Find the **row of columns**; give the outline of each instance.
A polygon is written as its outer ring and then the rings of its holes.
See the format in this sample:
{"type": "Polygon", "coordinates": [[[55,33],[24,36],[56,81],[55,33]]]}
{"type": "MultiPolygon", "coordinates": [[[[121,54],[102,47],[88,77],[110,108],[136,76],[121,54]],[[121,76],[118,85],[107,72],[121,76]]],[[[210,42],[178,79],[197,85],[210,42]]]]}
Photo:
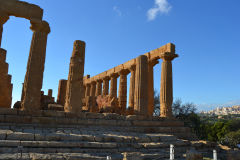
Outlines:
{"type": "MultiPolygon", "coordinates": [[[[27,65],[27,69],[25,77],[22,95],[22,99],[21,108],[24,110],[32,111],[36,111],[41,109],[40,105],[41,101],[41,92],[43,77],[46,53],[47,37],[50,32],[50,28],[48,23],[45,21],[35,20],[31,20],[31,26],[30,28],[33,32],[29,56],[27,65]]],[[[3,28],[4,23],[6,23],[9,18],[9,15],[4,12],[0,12],[0,46],[1,48],[1,44],[3,28]]]]}
{"type": "MultiPolygon", "coordinates": [[[[117,98],[117,78],[120,77],[118,91],[118,95],[119,107],[122,113],[126,113],[127,97],[127,74],[131,73],[130,79],[128,109],[131,114],[135,114],[152,115],[154,111],[154,73],[154,66],[159,63],[158,59],[150,60],[144,55],[140,55],[136,60],[136,64],[127,69],[123,69],[118,72],[92,82],[86,84],[85,97],[93,97],[93,101],[96,96],[103,95],[109,95],[117,98]],[[110,89],[109,86],[109,80],[110,82],[110,89]]],[[[178,55],[170,53],[167,53],[159,58],[163,59],[161,77],[161,89],[160,93],[161,111],[160,113],[162,117],[172,117],[172,110],[171,108],[173,99],[172,82],[172,66],[171,61],[178,55]]],[[[91,108],[96,108],[96,104],[92,104],[91,108]]]]}

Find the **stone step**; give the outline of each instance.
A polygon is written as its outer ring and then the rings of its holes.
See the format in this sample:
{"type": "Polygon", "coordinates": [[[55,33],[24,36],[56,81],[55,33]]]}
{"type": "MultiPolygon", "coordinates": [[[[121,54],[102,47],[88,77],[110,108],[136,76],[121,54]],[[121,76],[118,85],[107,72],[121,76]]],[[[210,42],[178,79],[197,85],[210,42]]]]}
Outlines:
{"type": "Polygon", "coordinates": [[[26,111],[22,111],[13,109],[0,108],[0,123],[16,123],[20,124],[21,123],[25,124],[29,123],[38,124],[45,124],[50,125],[63,124],[72,125],[70,124],[85,125],[92,125],[123,126],[131,126],[154,127],[167,127],[183,126],[184,124],[183,122],[173,119],[169,119],[158,117],[151,117],[136,115],[132,115],[126,116],[113,113],[92,113],[88,112],[72,113],[66,113],[62,111],[54,111],[46,110],[30,113],[26,111]]]}
{"type": "Polygon", "coordinates": [[[79,148],[84,149],[82,148],[93,149],[118,149],[123,148],[123,149],[127,148],[140,149],[156,149],[167,148],[172,144],[176,147],[184,147],[188,145],[183,141],[179,140],[174,142],[170,142],[152,143],[154,142],[146,143],[129,143],[109,142],[91,142],[81,141],[77,142],[71,141],[30,141],[10,140],[0,140],[0,147],[7,147],[18,148],[16,147],[21,146],[24,148],[61,148],[59,149],[66,148],[71,148],[69,149],[75,148],[79,148]]]}
{"type": "MultiPolygon", "coordinates": [[[[87,154],[89,153],[53,153],[49,154],[33,153],[15,153],[11,154],[0,154],[0,160],[14,160],[18,159],[25,160],[106,160],[107,156],[111,156],[111,159],[114,160],[123,160],[123,155],[121,154],[114,154],[110,155],[107,153],[87,154]]],[[[158,153],[146,154],[148,153],[142,154],[140,153],[141,158],[144,160],[169,160],[169,155],[164,153],[158,153]]],[[[184,158],[180,155],[176,154],[175,159],[176,160],[183,160],[184,158]]]]}
{"type": "Polygon", "coordinates": [[[60,128],[68,130],[86,130],[86,129],[90,130],[99,131],[104,130],[108,131],[125,132],[147,133],[158,133],[177,134],[189,135],[185,133],[190,133],[190,129],[187,127],[133,127],[135,126],[131,127],[109,126],[101,126],[97,125],[95,126],[75,125],[53,125],[55,126],[48,125],[44,125],[38,126],[40,125],[26,124],[24,125],[12,123],[0,123],[0,130],[1,128],[6,129],[17,130],[21,130],[21,128],[30,128],[28,129],[39,128],[45,130],[52,130],[60,128]]]}
{"type": "Polygon", "coordinates": [[[34,140],[39,141],[43,140],[50,141],[79,141],[100,142],[140,142],[144,143],[145,142],[170,142],[175,141],[178,139],[176,137],[172,135],[162,134],[139,134],[133,133],[111,132],[91,132],[75,131],[69,130],[59,131],[59,130],[54,132],[41,130],[26,130],[20,131],[6,130],[0,129],[0,140],[19,140],[32,141],[34,140]]]}

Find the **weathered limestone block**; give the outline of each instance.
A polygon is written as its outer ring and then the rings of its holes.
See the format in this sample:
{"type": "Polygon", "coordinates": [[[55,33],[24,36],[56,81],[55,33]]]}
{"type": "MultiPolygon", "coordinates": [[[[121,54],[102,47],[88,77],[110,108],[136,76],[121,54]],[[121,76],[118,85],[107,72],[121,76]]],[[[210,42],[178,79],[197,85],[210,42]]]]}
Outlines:
{"type": "Polygon", "coordinates": [[[9,108],[11,107],[12,99],[12,91],[13,85],[11,83],[11,75],[8,75],[8,64],[5,62],[6,58],[6,50],[0,48],[0,107],[9,108]]]}
{"type": "MultiPolygon", "coordinates": [[[[9,19],[9,15],[5,12],[2,12],[0,9],[0,48],[1,46],[2,34],[3,30],[3,26],[7,21],[9,19]]],[[[1,4],[0,7],[2,7],[1,4]]]]}
{"type": "Polygon", "coordinates": [[[48,104],[48,106],[47,110],[61,111],[64,111],[64,107],[62,105],[56,104],[48,104]]]}
{"type": "Polygon", "coordinates": [[[110,75],[110,80],[111,78],[110,82],[111,80],[110,85],[110,96],[112,97],[116,97],[117,99],[117,80],[118,74],[116,73],[114,73],[110,75]]]}
{"type": "Polygon", "coordinates": [[[52,98],[52,91],[50,88],[48,91],[48,95],[44,95],[44,93],[42,90],[41,95],[41,109],[43,110],[47,110],[48,109],[48,105],[50,104],[54,104],[55,103],[54,98],[53,96],[52,98]]]}
{"type": "Polygon", "coordinates": [[[43,8],[42,10],[39,6],[25,2],[16,0],[0,0],[0,10],[5,12],[9,15],[13,15],[13,16],[25,18],[31,20],[35,19],[40,20],[42,20],[43,12],[43,8]]]}
{"type": "Polygon", "coordinates": [[[129,72],[130,71],[126,69],[122,69],[119,73],[120,76],[119,87],[118,97],[120,110],[121,110],[121,114],[125,114],[127,102],[127,75],[129,72]]]}
{"type": "Polygon", "coordinates": [[[148,64],[148,115],[151,116],[153,115],[154,109],[154,76],[153,72],[154,74],[154,68],[153,68],[157,63],[158,65],[158,61],[156,60],[151,60],[153,61],[149,61],[148,64]]]}
{"type": "Polygon", "coordinates": [[[165,53],[161,55],[161,57],[163,60],[162,64],[161,79],[160,97],[160,116],[163,117],[171,118],[172,116],[172,110],[173,94],[172,69],[172,63],[171,61],[178,56],[177,54],[169,53],[165,53]]]}
{"type": "Polygon", "coordinates": [[[127,114],[129,115],[134,114],[134,99],[135,83],[135,74],[136,66],[134,65],[133,67],[132,65],[130,69],[131,73],[130,80],[129,95],[129,103],[127,112],[128,112],[127,114]]]}
{"type": "Polygon", "coordinates": [[[66,96],[65,102],[64,109],[66,112],[74,112],[76,113],[82,110],[82,99],[84,95],[83,91],[83,79],[84,71],[85,51],[85,42],[78,40],[74,42],[74,44],[73,51],[70,63],[68,79],[67,83],[66,96]]]}
{"type": "Polygon", "coordinates": [[[124,157],[123,160],[143,160],[142,156],[141,158],[141,153],[136,152],[132,153],[131,153],[126,152],[122,153],[124,157]]]}
{"type": "Polygon", "coordinates": [[[191,149],[187,151],[186,156],[186,160],[203,160],[203,158],[202,154],[198,152],[194,149],[191,149]]]}
{"type": "Polygon", "coordinates": [[[25,77],[24,84],[24,92],[22,105],[22,109],[32,111],[40,110],[41,91],[42,85],[44,68],[46,52],[47,38],[47,37],[50,32],[50,28],[48,23],[44,21],[31,21],[31,28],[33,32],[33,36],[32,39],[30,52],[28,61],[27,70],[25,77]]]}
{"type": "Polygon", "coordinates": [[[108,77],[104,77],[103,80],[103,95],[108,95],[109,91],[109,82],[110,78],[107,76],[108,77]]]}
{"type": "Polygon", "coordinates": [[[120,113],[120,111],[118,105],[118,99],[114,97],[112,97],[109,95],[101,95],[99,96],[98,96],[96,100],[97,102],[99,111],[102,113],[104,112],[105,113],[120,113]]]}
{"type": "Polygon", "coordinates": [[[61,79],[59,82],[58,90],[57,103],[58,104],[62,105],[63,107],[65,104],[66,92],[67,80],[61,79]]]}
{"type": "Polygon", "coordinates": [[[135,86],[134,103],[134,111],[136,114],[145,115],[149,112],[147,111],[148,103],[148,61],[147,56],[143,55],[142,55],[136,58],[136,65],[135,82],[135,86]]]}

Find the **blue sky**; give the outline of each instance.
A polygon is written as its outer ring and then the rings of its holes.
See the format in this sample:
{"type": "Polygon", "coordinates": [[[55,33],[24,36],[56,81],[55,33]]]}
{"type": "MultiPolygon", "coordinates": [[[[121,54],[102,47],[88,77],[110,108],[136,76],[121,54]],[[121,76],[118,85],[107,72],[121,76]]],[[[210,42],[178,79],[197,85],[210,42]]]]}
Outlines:
{"type": "MultiPolygon", "coordinates": [[[[239,0],[233,0],[229,1],[223,0],[137,0],[47,0],[26,0],[27,2],[36,4],[44,9],[44,14],[43,19],[49,22],[51,29],[48,39],[47,52],[43,84],[43,89],[46,93],[49,88],[53,89],[53,94],[56,98],[59,79],[66,79],[68,75],[69,64],[74,40],[81,40],[86,41],[85,73],[93,76],[156,48],[170,42],[176,44],[176,51],[180,56],[173,61],[173,74],[174,98],[181,98],[183,102],[192,102],[197,104],[199,110],[206,109],[210,109],[217,105],[229,105],[240,104],[240,76],[239,72],[240,64],[240,19],[239,0]]],[[[29,21],[21,18],[10,17],[9,21],[4,26],[2,48],[7,49],[7,61],[9,64],[9,72],[12,76],[13,87],[13,103],[21,98],[21,94],[22,84],[24,80],[32,35],[29,21]]],[[[160,87],[161,59],[159,64],[155,66],[154,77],[154,86],[158,91],[160,87]]]]}

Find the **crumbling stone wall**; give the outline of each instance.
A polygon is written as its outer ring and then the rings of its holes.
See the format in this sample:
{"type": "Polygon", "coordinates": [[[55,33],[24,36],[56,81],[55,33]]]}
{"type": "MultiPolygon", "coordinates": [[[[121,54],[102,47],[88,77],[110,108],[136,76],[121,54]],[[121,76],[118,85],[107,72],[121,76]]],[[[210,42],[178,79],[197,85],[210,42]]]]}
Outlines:
{"type": "Polygon", "coordinates": [[[6,50],[0,48],[0,107],[9,108],[11,107],[12,99],[12,90],[13,86],[11,82],[11,75],[8,74],[8,63],[4,62],[6,61],[6,50]]]}

